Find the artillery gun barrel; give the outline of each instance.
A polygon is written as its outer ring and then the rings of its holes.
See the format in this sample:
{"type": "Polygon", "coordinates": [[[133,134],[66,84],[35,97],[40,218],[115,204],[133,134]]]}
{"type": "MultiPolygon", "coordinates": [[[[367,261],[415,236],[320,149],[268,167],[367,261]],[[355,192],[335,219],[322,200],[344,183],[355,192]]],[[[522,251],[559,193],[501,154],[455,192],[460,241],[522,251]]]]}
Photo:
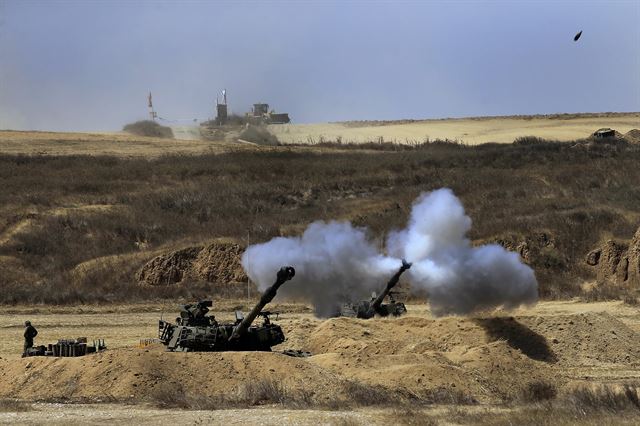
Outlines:
{"type": "Polygon", "coordinates": [[[402,265],[398,271],[391,278],[386,285],[385,289],[378,295],[370,307],[375,311],[377,311],[385,298],[391,290],[398,282],[400,277],[404,271],[410,268],[412,264],[403,259],[402,261],[402,265]]]}
{"type": "Polygon", "coordinates": [[[265,291],[261,297],[260,300],[244,319],[236,326],[229,340],[233,340],[238,338],[246,332],[252,323],[266,305],[273,300],[277,293],[278,288],[285,282],[293,278],[295,274],[295,269],[289,265],[278,270],[276,282],[265,291]]]}

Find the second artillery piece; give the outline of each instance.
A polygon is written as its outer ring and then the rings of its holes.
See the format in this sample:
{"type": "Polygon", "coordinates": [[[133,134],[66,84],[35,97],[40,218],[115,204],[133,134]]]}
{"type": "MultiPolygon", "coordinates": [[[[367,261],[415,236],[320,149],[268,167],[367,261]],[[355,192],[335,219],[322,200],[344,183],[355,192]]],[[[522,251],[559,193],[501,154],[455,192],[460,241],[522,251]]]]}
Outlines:
{"type": "Polygon", "coordinates": [[[276,282],[264,292],[259,301],[245,318],[238,310],[235,323],[219,324],[213,316],[208,316],[209,309],[212,305],[212,301],[208,300],[183,306],[180,315],[175,324],[163,320],[159,320],[159,340],[167,346],[167,350],[184,352],[201,351],[271,351],[271,347],[284,342],[284,333],[279,325],[271,323],[270,318],[271,313],[262,310],[276,295],[278,288],[285,282],[293,278],[295,274],[294,267],[287,266],[280,269],[277,274],[276,282]],[[260,315],[264,318],[262,325],[252,325],[253,321],[260,315]]]}
{"type": "Polygon", "coordinates": [[[399,316],[407,312],[404,303],[395,301],[392,290],[394,286],[398,283],[400,277],[404,271],[410,268],[412,264],[403,259],[402,264],[398,271],[391,278],[386,285],[383,291],[377,296],[374,295],[371,300],[365,300],[354,303],[346,303],[341,306],[337,312],[337,316],[356,317],[362,319],[369,319],[377,315],[384,317],[391,315],[394,316],[399,316]],[[384,304],[383,302],[386,296],[389,296],[390,303],[384,304]]]}

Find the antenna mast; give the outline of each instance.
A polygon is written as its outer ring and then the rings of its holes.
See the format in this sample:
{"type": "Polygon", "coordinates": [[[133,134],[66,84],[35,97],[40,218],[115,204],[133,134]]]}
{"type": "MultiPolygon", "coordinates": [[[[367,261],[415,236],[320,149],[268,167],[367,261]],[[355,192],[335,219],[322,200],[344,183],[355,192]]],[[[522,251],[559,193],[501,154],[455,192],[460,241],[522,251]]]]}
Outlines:
{"type": "Polygon", "coordinates": [[[152,100],[152,94],[153,93],[149,92],[148,97],[148,103],[149,113],[151,121],[155,121],[156,117],[157,119],[157,114],[154,110],[152,100]]]}

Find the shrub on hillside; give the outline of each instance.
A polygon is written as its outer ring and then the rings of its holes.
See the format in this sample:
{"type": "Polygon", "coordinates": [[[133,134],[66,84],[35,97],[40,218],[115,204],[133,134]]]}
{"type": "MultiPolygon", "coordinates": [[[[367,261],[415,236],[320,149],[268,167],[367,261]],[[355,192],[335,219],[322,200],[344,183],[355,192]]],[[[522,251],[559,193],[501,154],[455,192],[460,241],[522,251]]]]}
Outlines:
{"type": "Polygon", "coordinates": [[[123,131],[136,135],[141,136],[155,137],[164,138],[174,138],[174,136],[171,127],[163,126],[153,121],[149,120],[143,120],[128,124],[123,127],[123,131]]]}
{"type": "Polygon", "coordinates": [[[521,397],[523,401],[528,402],[537,402],[553,400],[557,397],[558,390],[555,384],[541,380],[537,380],[529,383],[522,391],[521,397]]]}

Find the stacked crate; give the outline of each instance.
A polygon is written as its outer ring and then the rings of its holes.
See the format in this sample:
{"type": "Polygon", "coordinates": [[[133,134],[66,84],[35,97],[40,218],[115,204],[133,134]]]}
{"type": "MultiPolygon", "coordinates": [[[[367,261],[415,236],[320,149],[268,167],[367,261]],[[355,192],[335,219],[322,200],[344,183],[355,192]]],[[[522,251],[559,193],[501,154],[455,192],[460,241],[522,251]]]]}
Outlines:
{"type": "Polygon", "coordinates": [[[46,356],[63,357],[72,357],[83,356],[90,353],[94,353],[106,349],[105,341],[101,339],[93,341],[93,345],[87,345],[87,338],[79,338],[77,339],[60,339],[57,343],[48,345],[47,350],[44,355],[46,356]]]}

